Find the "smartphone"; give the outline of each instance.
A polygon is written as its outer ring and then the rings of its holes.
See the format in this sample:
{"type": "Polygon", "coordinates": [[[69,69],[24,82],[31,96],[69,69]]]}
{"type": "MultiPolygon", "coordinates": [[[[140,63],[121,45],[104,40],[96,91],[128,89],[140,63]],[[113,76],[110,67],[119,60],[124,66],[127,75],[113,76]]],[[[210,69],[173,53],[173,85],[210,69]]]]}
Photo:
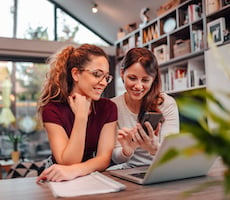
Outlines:
{"type": "Polygon", "coordinates": [[[145,121],[149,121],[152,126],[153,130],[155,130],[156,129],[158,124],[163,118],[163,117],[162,113],[152,112],[146,112],[143,117],[141,121],[141,124],[146,133],[148,134],[148,132],[146,126],[144,124],[145,121]]]}

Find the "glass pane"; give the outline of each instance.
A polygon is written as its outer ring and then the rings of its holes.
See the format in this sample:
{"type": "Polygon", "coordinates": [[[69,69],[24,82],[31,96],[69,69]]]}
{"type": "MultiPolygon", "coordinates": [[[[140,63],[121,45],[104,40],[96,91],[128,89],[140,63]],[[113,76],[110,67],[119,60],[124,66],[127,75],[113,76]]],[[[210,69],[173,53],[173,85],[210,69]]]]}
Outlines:
{"type": "Polygon", "coordinates": [[[58,41],[66,41],[75,42],[79,44],[85,43],[89,43],[104,46],[110,46],[107,43],[91,31],[77,21],[73,18],[60,9],[57,9],[57,35],[58,41]]]}
{"type": "Polygon", "coordinates": [[[10,144],[5,130],[7,130],[2,128],[4,126],[9,130],[19,131],[23,137],[23,139],[19,145],[19,149],[25,158],[43,158],[48,156],[50,152],[47,136],[44,132],[43,128],[39,127],[39,122],[37,114],[37,102],[44,79],[45,81],[45,76],[48,70],[49,66],[45,64],[40,64],[25,62],[19,62],[15,63],[11,62],[0,62],[0,69],[1,73],[0,80],[0,145],[0,157],[9,157],[12,150],[12,144],[10,144]],[[3,110],[6,106],[6,99],[8,102],[9,108],[14,118],[15,116],[15,122],[7,115],[3,114],[3,110]],[[10,87],[10,92],[9,96],[3,95],[6,89],[6,85],[10,87]]]}
{"type": "Polygon", "coordinates": [[[14,1],[12,0],[9,0],[5,1],[1,1],[0,12],[0,37],[13,37],[13,21],[14,1]]]}
{"type": "Polygon", "coordinates": [[[79,30],[76,34],[76,37],[75,42],[80,44],[85,43],[89,43],[101,46],[111,46],[103,40],[91,31],[84,26],[83,25],[79,25],[79,30]]]}
{"type": "Polygon", "coordinates": [[[38,0],[34,1],[28,0],[18,0],[18,21],[17,34],[17,38],[28,39],[35,39],[50,40],[54,40],[54,5],[46,0],[38,0]]]}
{"type": "Polygon", "coordinates": [[[79,26],[79,22],[78,22],[68,15],[63,11],[61,9],[57,9],[57,40],[60,41],[68,41],[73,42],[77,32],[78,32],[79,26]]]}

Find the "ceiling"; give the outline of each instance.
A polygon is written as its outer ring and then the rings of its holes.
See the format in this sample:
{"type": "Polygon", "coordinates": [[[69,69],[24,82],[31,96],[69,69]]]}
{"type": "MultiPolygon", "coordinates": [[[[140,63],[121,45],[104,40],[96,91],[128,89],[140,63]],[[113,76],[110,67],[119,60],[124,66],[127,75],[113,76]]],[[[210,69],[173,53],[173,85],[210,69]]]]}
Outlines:
{"type": "Polygon", "coordinates": [[[137,23],[137,28],[142,22],[140,15],[141,10],[145,8],[149,8],[149,11],[146,13],[150,20],[156,18],[156,10],[167,0],[160,0],[156,1],[152,0],[53,0],[50,2],[53,2],[60,6],[66,11],[78,19],[82,23],[104,39],[112,45],[117,39],[117,33],[120,28],[125,28],[129,24],[137,23]],[[93,6],[95,2],[98,6],[98,12],[94,14],[90,11],[93,6]]]}

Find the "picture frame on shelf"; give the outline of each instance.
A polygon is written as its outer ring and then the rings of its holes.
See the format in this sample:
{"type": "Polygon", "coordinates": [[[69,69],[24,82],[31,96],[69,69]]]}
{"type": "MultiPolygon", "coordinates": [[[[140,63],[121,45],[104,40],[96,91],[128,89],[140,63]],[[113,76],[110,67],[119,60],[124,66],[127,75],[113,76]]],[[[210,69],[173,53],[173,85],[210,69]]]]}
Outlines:
{"type": "Polygon", "coordinates": [[[222,44],[224,41],[224,37],[225,23],[225,19],[226,18],[223,17],[219,18],[208,23],[207,26],[208,32],[208,36],[210,33],[213,40],[213,42],[217,45],[222,44]]]}

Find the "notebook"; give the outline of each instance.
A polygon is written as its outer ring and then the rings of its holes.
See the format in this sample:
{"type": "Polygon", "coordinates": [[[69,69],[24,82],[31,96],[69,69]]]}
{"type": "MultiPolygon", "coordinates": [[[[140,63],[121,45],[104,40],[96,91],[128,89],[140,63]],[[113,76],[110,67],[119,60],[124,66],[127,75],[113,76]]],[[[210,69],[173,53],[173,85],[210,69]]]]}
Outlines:
{"type": "Polygon", "coordinates": [[[179,134],[175,135],[170,135],[165,138],[161,145],[161,146],[156,154],[152,164],[149,166],[145,166],[126,169],[113,170],[109,171],[111,175],[139,184],[145,185],[146,184],[150,184],[163,182],[194,177],[203,176],[207,175],[209,170],[217,158],[217,155],[208,155],[202,151],[196,151],[190,152],[189,156],[186,154],[180,154],[172,159],[163,163],[164,164],[158,164],[162,157],[167,152],[173,148],[178,150],[187,149],[192,146],[197,144],[197,142],[191,134],[179,134]]]}
{"type": "Polygon", "coordinates": [[[86,195],[101,194],[113,192],[118,192],[125,189],[127,187],[126,186],[106,176],[101,173],[96,171],[96,172],[91,173],[91,174],[76,178],[72,180],[67,181],[55,182],[50,182],[48,183],[52,192],[55,197],[73,197],[86,195]]]}

